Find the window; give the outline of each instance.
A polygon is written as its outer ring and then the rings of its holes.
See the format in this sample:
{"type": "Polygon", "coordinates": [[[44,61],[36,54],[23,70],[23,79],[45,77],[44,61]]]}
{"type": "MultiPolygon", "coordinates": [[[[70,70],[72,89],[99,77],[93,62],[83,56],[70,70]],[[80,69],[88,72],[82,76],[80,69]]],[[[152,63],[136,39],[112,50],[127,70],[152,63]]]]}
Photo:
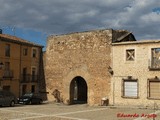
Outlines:
{"type": "Polygon", "coordinates": [[[35,93],[35,85],[32,85],[31,88],[31,92],[34,93],[35,93]]]}
{"type": "Polygon", "coordinates": [[[36,80],[36,68],[32,68],[32,82],[35,82],[36,80]]]}
{"type": "Polygon", "coordinates": [[[36,49],[33,49],[32,57],[34,57],[35,58],[37,53],[36,49]]]}
{"type": "Polygon", "coordinates": [[[126,60],[129,61],[134,61],[135,57],[135,50],[133,49],[130,49],[126,50],[126,60]]]}
{"type": "Polygon", "coordinates": [[[27,67],[24,67],[23,69],[23,73],[21,74],[26,75],[27,75],[27,67]]]}
{"type": "Polygon", "coordinates": [[[138,98],[138,84],[136,79],[123,79],[123,88],[122,97],[129,97],[134,98],[138,98]]]}
{"type": "Polygon", "coordinates": [[[156,99],[160,99],[160,82],[158,78],[156,79],[157,78],[150,80],[149,78],[148,83],[148,98],[156,99]]]}
{"type": "Polygon", "coordinates": [[[23,82],[26,82],[28,79],[27,72],[27,68],[25,68],[27,67],[23,68],[22,79],[23,82]]]}
{"type": "Polygon", "coordinates": [[[28,50],[29,49],[25,48],[23,50],[23,55],[26,56],[27,56],[28,52],[28,50]]]}
{"type": "Polygon", "coordinates": [[[10,91],[10,86],[3,86],[3,90],[10,91]]]}
{"type": "Polygon", "coordinates": [[[12,78],[14,76],[13,72],[14,71],[10,69],[10,62],[5,62],[5,66],[4,64],[5,68],[3,74],[3,78],[12,78]]]}
{"type": "Polygon", "coordinates": [[[22,88],[22,95],[24,95],[27,91],[27,85],[23,85],[22,88]]]}
{"type": "Polygon", "coordinates": [[[5,49],[5,56],[10,57],[10,45],[8,44],[6,44],[5,49]]]}
{"type": "Polygon", "coordinates": [[[151,68],[160,68],[160,48],[152,48],[151,51],[151,68]]]}
{"type": "Polygon", "coordinates": [[[5,70],[10,70],[10,62],[5,62],[5,66],[4,64],[5,67],[5,70]]]}
{"type": "Polygon", "coordinates": [[[10,86],[3,86],[3,90],[10,91],[10,86]]]}

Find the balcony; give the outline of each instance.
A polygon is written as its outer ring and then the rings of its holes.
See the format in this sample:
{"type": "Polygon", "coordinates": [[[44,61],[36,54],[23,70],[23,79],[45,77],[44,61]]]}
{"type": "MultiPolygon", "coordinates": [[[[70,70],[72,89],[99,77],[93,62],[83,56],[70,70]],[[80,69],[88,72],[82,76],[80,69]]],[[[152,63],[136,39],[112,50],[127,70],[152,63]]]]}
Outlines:
{"type": "Polygon", "coordinates": [[[160,48],[152,48],[151,51],[151,60],[149,60],[149,70],[160,70],[160,48]]]}
{"type": "Polygon", "coordinates": [[[13,78],[13,70],[5,70],[4,69],[3,78],[7,79],[8,78],[13,78]]]}
{"type": "Polygon", "coordinates": [[[21,83],[29,83],[36,82],[34,83],[38,82],[38,75],[25,74],[27,75],[22,74],[21,77],[21,83]]]}
{"type": "Polygon", "coordinates": [[[151,60],[149,60],[149,70],[160,70],[160,60],[159,59],[155,59],[155,58],[151,60]]]}

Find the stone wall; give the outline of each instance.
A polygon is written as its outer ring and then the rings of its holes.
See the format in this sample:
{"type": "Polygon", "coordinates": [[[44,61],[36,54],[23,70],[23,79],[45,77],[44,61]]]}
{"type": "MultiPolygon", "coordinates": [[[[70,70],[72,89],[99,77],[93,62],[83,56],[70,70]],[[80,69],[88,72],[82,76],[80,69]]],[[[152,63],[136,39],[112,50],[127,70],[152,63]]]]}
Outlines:
{"type": "Polygon", "coordinates": [[[160,48],[160,41],[155,42],[157,41],[149,40],[151,41],[141,41],[126,43],[119,43],[113,44],[112,51],[113,49],[113,67],[114,75],[112,78],[111,86],[111,90],[110,103],[114,105],[131,105],[147,107],[147,106],[151,106],[153,107],[155,103],[159,105],[160,105],[160,101],[155,99],[148,99],[148,85],[147,83],[148,79],[152,79],[156,77],[154,76],[160,76],[160,72],[157,70],[151,70],[149,69],[151,58],[151,49],[154,48],[160,48]],[[126,98],[122,97],[122,93],[123,89],[122,79],[126,79],[129,77],[127,76],[132,76],[133,79],[137,79],[138,81],[138,98],[126,98]],[[126,61],[126,50],[129,49],[134,49],[135,51],[135,60],[133,61],[126,61]]]}
{"type": "MultiPolygon", "coordinates": [[[[87,103],[90,105],[101,105],[101,99],[105,97],[109,98],[112,74],[108,70],[108,68],[112,68],[112,54],[111,43],[114,42],[121,42],[121,40],[117,41],[118,38],[124,38],[122,41],[130,41],[135,40],[133,35],[127,31],[121,30],[103,29],[105,30],[96,30],[84,32],[77,33],[73,33],[62,35],[53,35],[48,37],[46,52],[46,58],[45,73],[47,88],[50,92],[49,96],[50,100],[54,100],[52,94],[55,90],[59,92],[61,101],[68,104],[72,103],[70,99],[74,96],[72,93],[74,87],[72,87],[74,78],[81,78],[82,81],[78,83],[83,84],[86,82],[87,86],[87,103]],[[131,37],[133,39],[127,39],[131,37]],[[84,78],[85,82],[82,82],[84,78]]],[[[78,85],[81,90],[84,86],[78,85]]]]}
{"type": "Polygon", "coordinates": [[[112,30],[96,30],[94,31],[85,32],[77,33],[73,33],[64,35],[56,36],[50,36],[48,39],[46,53],[46,80],[47,86],[50,91],[55,91],[53,90],[58,89],[60,92],[60,96],[64,103],[68,102],[70,98],[70,84],[72,80],[73,79],[78,76],[80,76],[86,81],[88,89],[88,94],[87,92],[88,98],[88,104],[92,105],[95,104],[100,104],[101,100],[101,98],[109,95],[110,89],[110,82],[111,76],[109,72],[108,71],[108,67],[110,66],[111,62],[111,45],[110,47],[112,40],[112,30]]]}

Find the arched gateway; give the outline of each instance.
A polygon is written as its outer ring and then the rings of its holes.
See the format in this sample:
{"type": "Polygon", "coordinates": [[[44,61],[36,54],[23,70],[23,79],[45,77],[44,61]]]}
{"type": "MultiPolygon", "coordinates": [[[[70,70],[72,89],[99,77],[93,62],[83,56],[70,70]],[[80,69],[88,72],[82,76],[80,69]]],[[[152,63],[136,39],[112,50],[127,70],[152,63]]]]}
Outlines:
{"type": "Polygon", "coordinates": [[[73,78],[70,84],[70,104],[80,104],[87,103],[87,99],[88,95],[87,97],[88,89],[87,84],[85,80],[80,76],[76,76],[78,77],[73,78]]]}

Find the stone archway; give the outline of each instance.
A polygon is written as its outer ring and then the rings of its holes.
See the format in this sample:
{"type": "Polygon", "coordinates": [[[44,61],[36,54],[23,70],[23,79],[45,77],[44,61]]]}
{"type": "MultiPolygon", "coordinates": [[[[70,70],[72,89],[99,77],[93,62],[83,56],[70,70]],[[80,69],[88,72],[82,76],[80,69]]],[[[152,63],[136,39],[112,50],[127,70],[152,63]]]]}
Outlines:
{"type": "Polygon", "coordinates": [[[82,104],[87,103],[87,97],[88,99],[87,93],[88,95],[88,89],[86,81],[80,76],[76,76],[78,77],[73,78],[70,84],[70,104],[82,104]]]}

